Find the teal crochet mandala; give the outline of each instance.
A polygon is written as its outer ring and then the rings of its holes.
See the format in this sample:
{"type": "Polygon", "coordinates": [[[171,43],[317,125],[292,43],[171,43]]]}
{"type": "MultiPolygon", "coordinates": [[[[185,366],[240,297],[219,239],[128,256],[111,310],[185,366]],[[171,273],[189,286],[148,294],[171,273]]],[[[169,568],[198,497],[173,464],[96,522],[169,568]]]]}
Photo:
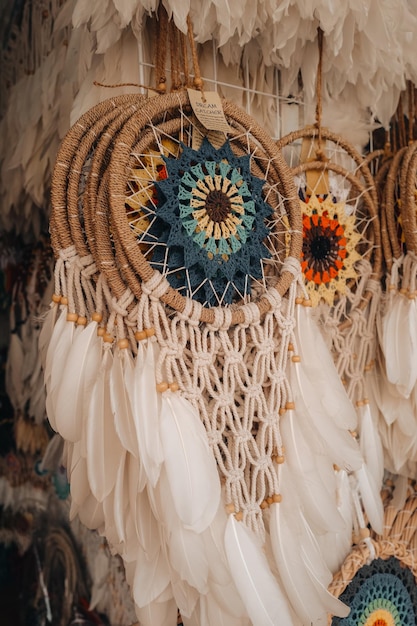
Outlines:
{"type": "Polygon", "coordinates": [[[181,293],[208,305],[229,304],[250,294],[252,279],[263,279],[262,260],[271,256],[264,242],[271,231],[266,222],[274,210],[263,198],[262,191],[265,181],[253,175],[250,169],[250,155],[236,156],[232,151],[228,141],[216,150],[205,138],[199,150],[194,150],[182,144],[178,158],[164,157],[167,177],[155,182],[156,194],[155,218],[149,228],[148,233],[149,240],[165,244],[154,247],[150,264],[166,275],[171,285],[181,293]]]}
{"type": "Polygon", "coordinates": [[[370,564],[361,568],[339,598],[350,607],[350,614],[345,618],[333,617],[332,626],[415,626],[417,622],[417,591],[414,576],[410,570],[402,566],[396,558],[392,557],[388,560],[376,559],[370,564]]]}

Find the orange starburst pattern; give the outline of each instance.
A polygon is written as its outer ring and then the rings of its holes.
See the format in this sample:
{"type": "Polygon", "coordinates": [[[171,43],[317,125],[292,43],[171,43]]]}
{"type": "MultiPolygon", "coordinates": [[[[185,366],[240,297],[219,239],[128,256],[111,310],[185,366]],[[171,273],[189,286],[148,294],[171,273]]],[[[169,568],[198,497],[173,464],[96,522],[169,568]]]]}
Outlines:
{"type": "Polygon", "coordinates": [[[314,307],[322,300],[333,306],[336,294],[341,295],[346,293],[348,281],[357,277],[354,265],[361,258],[356,248],[360,240],[360,235],[355,228],[355,216],[346,214],[344,202],[334,203],[330,196],[323,199],[313,195],[308,199],[300,201],[303,218],[303,246],[301,264],[310,298],[314,307]]]}

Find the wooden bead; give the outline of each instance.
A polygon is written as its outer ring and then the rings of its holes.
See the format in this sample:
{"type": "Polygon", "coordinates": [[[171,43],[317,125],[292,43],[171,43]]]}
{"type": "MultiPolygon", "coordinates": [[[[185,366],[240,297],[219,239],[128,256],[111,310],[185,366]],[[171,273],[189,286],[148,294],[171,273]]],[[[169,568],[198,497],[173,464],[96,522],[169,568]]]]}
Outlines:
{"type": "Polygon", "coordinates": [[[67,305],[68,303],[68,298],[64,296],[62,296],[60,300],[62,305],[67,305]]]}
{"type": "Polygon", "coordinates": [[[295,302],[297,304],[302,304],[304,301],[305,300],[301,297],[296,297],[295,302]]]}
{"type": "Polygon", "coordinates": [[[356,405],[358,408],[364,405],[364,402],[362,400],[358,400],[356,403],[356,405]]]}
{"type": "Polygon", "coordinates": [[[264,500],[260,503],[260,507],[262,510],[266,510],[264,509],[268,508],[268,504],[266,500],[264,500]]]}
{"type": "Polygon", "coordinates": [[[100,337],[104,337],[105,332],[105,328],[103,327],[98,327],[97,331],[97,335],[100,337]]]}
{"type": "Polygon", "coordinates": [[[285,462],[285,457],[282,455],[280,455],[276,457],[276,462],[277,464],[281,464],[285,462]]]}
{"type": "Polygon", "coordinates": [[[196,88],[197,89],[201,89],[203,85],[203,82],[201,78],[197,77],[194,80],[194,85],[196,88]]]}
{"type": "Polygon", "coordinates": [[[298,355],[293,355],[291,359],[293,363],[301,362],[301,357],[298,355]]]}
{"type": "Polygon", "coordinates": [[[274,503],[280,503],[282,500],[282,495],[280,494],[273,494],[272,499],[274,503]]]}
{"type": "Polygon", "coordinates": [[[168,390],[169,386],[167,382],[163,382],[156,384],[156,388],[157,392],[162,393],[168,390]]]}
{"type": "Polygon", "coordinates": [[[155,329],[153,328],[146,328],[148,329],[144,329],[144,331],[146,335],[147,338],[149,338],[155,335],[155,329]]]}
{"type": "Polygon", "coordinates": [[[174,382],[169,384],[169,388],[171,391],[172,392],[177,392],[179,388],[179,386],[177,382],[174,382]]]}
{"type": "Polygon", "coordinates": [[[147,338],[146,331],[142,330],[143,331],[136,331],[135,334],[135,338],[137,341],[141,341],[147,338]]]}
{"type": "Polygon", "coordinates": [[[309,299],[305,299],[304,301],[303,299],[302,305],[306,307],[312,307],[312,301],[309,299]]]}
{"type": "Polygon", "coordinates": [[[273,503],[273,499],[270,495],[266,500],[269,506],[270,505],[273,503]]]}
{"type": "Polygon", "coordinates": [[[98,312],[94,312],[92,315],[92,321],[99,323],[101,322],[103,318],[102,314],[98,312]]]}
{"type": "Polygon", "coordinates": [[[235,515],[235,519],[240,522],[241,521],[243,520],[243,513],[242,511],[238,511],[235,515]]]}
{"type": "Polygon", "coordinates": [[[369,537],[370,535],[370,530],[367,528],[360,528],[359,531],[359,535],[361,539],[365,539],[369,537]]]}
{"type": "Polygon", "coordinates": [[[66,317],[66,320],[69,322],[76,322],[78,319],[78,314],[74,313],[68,313],[66,317]]]}
{"type": "Polygon", "coordinates": [[[129,342],[127,338],[123,338],[119,340],[118,341],[117,346],[118,344],[119,349],[125,349],[129,347],[129,342]]]}
{"type": "Polygon", "coordinates": [[[288,351],[293,351],[294,349],[294,345],[291,343],[289,343],[288,346],[288,351]]]}
{"type": "Polygon", "coordinates": [[[285,406],[286,409],[289,410],[294,410],[295,408],[295,403],[293,402],[287,402],[285,406]]]}
{"type": "Polygon", "coordinates": [[[61,296],[57,295],[58,294],[53,294],[52,297],[52,302],[56,303],[60,303],[61,301],[61,296]]]}
{"type": "Polygon", "coordinates": [[[112,335],[106,332],[105,332],[103,336],[103,341],[107,343],[113,343],[114,339],[112,335]]]}
{"type": "Polygon", "coordinates": [[[225,506],[225,510],[227,514],[232,514],[233,512],[234,514],[235,508],[233,503],[229,503],[225,506]]]}
{"type": "Polygon", "coordinates": [[[83,326],[85,326],[87,323],[87,318],[84,316],[79,316],[77,319],[77,324],[83,326]]]}
{"type": "Polygon", "coordinates": [[[279,415],[282,416],[286,413],[287,409],[285,407],[281,407],[278,412],[279,412],[279,415]]]}

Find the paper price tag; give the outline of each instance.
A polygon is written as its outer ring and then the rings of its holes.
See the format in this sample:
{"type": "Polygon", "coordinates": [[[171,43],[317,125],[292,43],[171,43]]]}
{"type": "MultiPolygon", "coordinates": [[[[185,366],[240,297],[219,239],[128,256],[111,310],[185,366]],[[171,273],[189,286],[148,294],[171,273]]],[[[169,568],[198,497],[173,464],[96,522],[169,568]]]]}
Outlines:
{"type": "Polygon", "coordinates": [[[204,95],[201,91],[188,88],[188,93],[192,109],[197,118],[204,127],[209,130],[220,131],[226,133],[231,132],[231,129],[225,117],[219,94],[216,92],[208,91],[204,91],[204,95]]]}

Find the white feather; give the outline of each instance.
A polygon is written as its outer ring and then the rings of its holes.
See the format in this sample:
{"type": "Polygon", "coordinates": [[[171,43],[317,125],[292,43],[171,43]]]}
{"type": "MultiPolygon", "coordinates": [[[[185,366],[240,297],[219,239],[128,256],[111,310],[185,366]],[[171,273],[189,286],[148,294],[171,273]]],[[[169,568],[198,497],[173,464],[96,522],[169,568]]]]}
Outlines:
{"type": "Polygon", "coordinates": [[[59,433],[67,440],[75,442],[81,440],[86,411],[94,383],[97,376],[101,360],[101,351],[102,341],[97,335],[97,322],[91,321],[75,338],[70,348],[65,365],[65,369],[56,396],[55,423],[59,433]]]}
{"type": "Polygon", "coordinates": [[[115,427],[120,440],[123,447],[136,457],[139,457],[138,443],[131,404],[127,388],[133,384],[133,361],[130,355],[126,349],[121,350],[117,349],[113,359],[113,362],[110,374],[110,394],[112,410],[114,418],[115,427]]]}
{"type": "Polygon", "coordinates": [[[173,393],[168,390],[162,394],[162,400],[160,425],[165,464],[170,488],[176,512],[178,516],[187,528],[200,532],[209,526],[218,509],[220,501],[220,481],[214,457],[208,445],[206,432],[197,412],[191,404],[177,393],[173,393]]]}
{"type": "Polygon", "coordinates": [[[50,440],[43,455],[42,459],[39,465],[39,469],[41,472],[46,471],[55,471],[62,462],[64,442],[61,436],[56,433],[50,440]]]}
{"type": "Polygon", "coordinates": [[[293,623],[286,598],[279,586],[270,569],[265,555],[255,535],[241,523],[237,522],[232,514],[230,515],[227,522],[225,534],[225,547],[231,573],[253,626],[292,626],[293,623]]]}
{"type": "Polygon", "coordinates": [[[141,608],[136,605],[136,614],[140,622],[141,626],[175,626],[177,619],[177,607],[174,599],[162,601],[155,601],[150,603],[144,607],[141,608]]]}
{"type": "Polygon", "coordinates": [[[290,482],[291,486],[299,492],[304,514],[308,520],[314,527],[317,532],[340,531],[345,528],[345,524],[338,511],[336,500],[336,482],[332,463],[328,462],[326,476],[323,472],[319,472],[319,463],[323,459],[314,455],[302,429],[296,411],[288,410],[281,422],[281,430],[282,438],[286,451],[286,465],[287,475],[286,480],[290,482]]]}
{"type": "Polygon", "coordinates": [[[88,528],[92,530],[95,530],[101,527],[104,523],[104,518],[103,507],[102,503],[98,502],[94,496],[90,494],[83,503],[83,504],[78,510],[78,515],[81,522],[88,528]]]}
{"type": "Polygon", "coordinates": [[[353,406],[348,397],[335,367],[332,356],[327,347],[319,328],[312,317],[310,307],[299,305],[296,308],[296,327],[297,345],[301,358],[301,362],[305,375],[314,391],[316,397],[320,399],[320,404],[324,412],[330,416],[338,427],[345,430],[355,430],[357,422],[357,417],[353,406]],[[319,362],[320,367],[316,366],[319,362]]]}
{"type": "Polygon", "coordinates": [[[112,355],[109,348],[104,353],[101,365],[92,391],[87,421],[86,436],[88,479],[93,495],[101,502],[108,496],[113,489],[115,484],[118,468],[124,452],[116,432],[111,409],[110,394],[110,373],[112,362],[112,355]]]}
{"type": "Polygon", "coordinates": [[[355,472],[355,476],[357,477],[361,499],[370,524],[375,532],[382,535],[383,527],[383,522],[384,514],[382,501],[379,488],[375,483],[374,479],[365,462],[360,469],[355,472]]]}
{"type": "Polygon", "coordinates": [[[154,349],[151,341],[148,341],[145,349],[143,342],[139,342],[134,372],[133,385],[128,387],[131,403],[140,457],[151,487],[155,487],[159,477],[163,456],[159,426],[159,409],[158,396],[156,390],[154,349]]]}
{"type": "Polygon", "coordinates": [[[140,545],[138,548],[134,577],[132,585],[133,596],[136,604],[142,608],[154,601],[166,588],[170,582],[170,574],[168,564],[162,548],[155,557],[149,560],[140,545]]]}
{"type": "Polygon", "coordinates": [[[158,523],[154,515],[151,507],[146,489],[136,494],[136,512],[135,519],[137,531],[137,535],[146,557],[151,561],[155,558],[160,548],[160,537],[158,529],[158,523]]]}
{"type": "Polygon", "coordinates": [[[364,461],[372,475],[377,489],[381,490],[384,473],[384,462],[382,445],[379,433],[376,425],[372,417],[369,403],[368,402],[358,408],[359,418],[359,436],[360,447],[364,461]]]}
{"type": "Polygon", "coordinates": [[[204,542],[202,536],[191,530],[185,529],[179,521],[172,528],[167,538],[168,554],[171,567],[176,570],[182,580],[186,581],[191,586],[195,588],[202,594],[207,593],[208,563],[204,542]]]}
{"type": "Polygon", "coordinates": [[[304,624],[318,624],[334,606],[334,597],[327,591],[327,587],[333,576],[324,561],[319,545],[304,518],[301,510],[293,496],[293,491],[291,486],[287,484],[282,489],[283,499],[281,503],[271,505],[270,533],[273,552],[281,580],[294,610],[304,624]],[[315,582],[312,582],[309,561],[311,554],[314,558],[315,572],[315,582]]]}

